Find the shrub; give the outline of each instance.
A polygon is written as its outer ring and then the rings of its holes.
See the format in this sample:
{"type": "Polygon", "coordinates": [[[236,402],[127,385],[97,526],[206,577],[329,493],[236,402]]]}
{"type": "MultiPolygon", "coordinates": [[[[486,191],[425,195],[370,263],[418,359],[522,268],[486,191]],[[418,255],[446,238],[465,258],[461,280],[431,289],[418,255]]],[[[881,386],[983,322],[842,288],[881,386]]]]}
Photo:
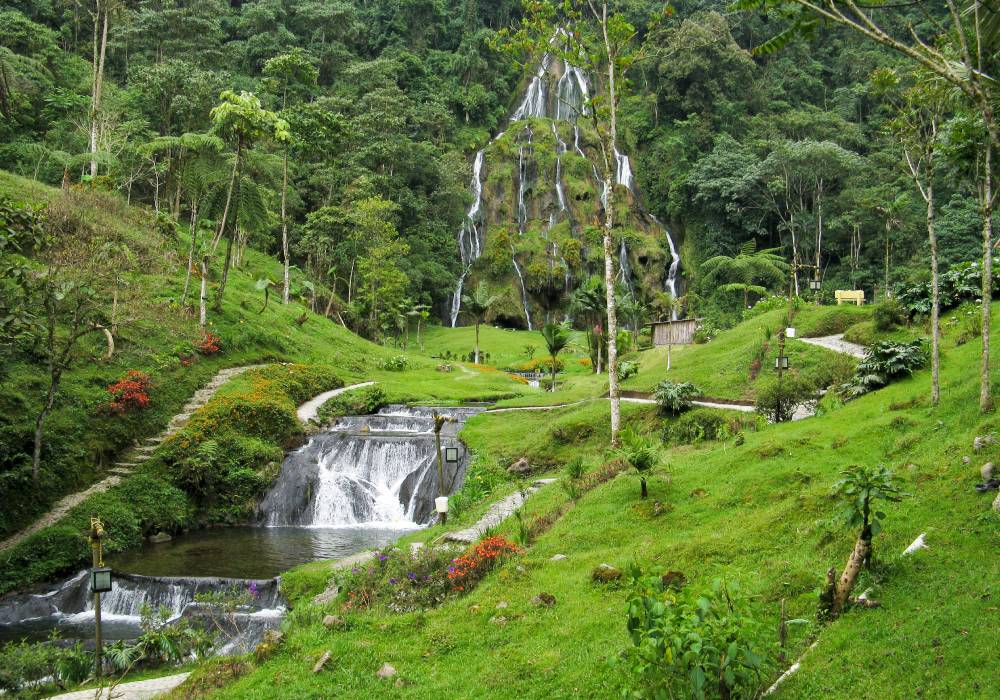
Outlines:
{"type": "Polygon", "coordinates": [[[676,383],[664,379],[655,386],[653,396],[659,405],[662,412],[671,415],[678,415],[691,408],[694,400],[701,392],[695,385],[689,382],[676,383]]]}
{"type": "Polygon", "coordinates": [[[802,337],[821,337],[843,333],[851,326],[868,318],[868,310],[864,307],[849,305],[842,305],[829,307],[811,308],[808,313],[802,313],[796,322],[798,334],[802,337]]]}
{"type": "Polygon", "coordinates": [[[619,381],[624,381],[637,374],[639,370],[639,363],[635,361],[629,361],[620,361],[618,364],[619,381]]]}
{"type": "Polygon", "coordinates": [[[713,321],[705,320],[700,323],[693,335],[693,339],[696,344],[704,344],[709,342],[715,338],[721,330],[713,321]]]}
{"type": "Polygon", "coordinates": [[[840,394],[847,399],[855,398],[871,391],[882,387],[897,379],[908,376],[927,362],[928,355],[923,339],[909,342],[901,342],[883,341],[873,344],[868,350],[865,357],[857,367],[854,377],[840,387],[840,394]]]}
{"type": "Polygon", "coordinates": [[[760,300],[749,309],[742,311],[742,319],[747,320],[777,309],[784,309],[788,307],[788,299],[783,296],[771,296],[760,300]]]}
{"type": "Polygon", "coordinates": [[[800,375],[792,373],[786,373],[781,378],[776,377],[765,381],[758,385],[755,405],[757,412],[766,417],[768,421],[776,423],[791,420],[797,407],[802,406],[809,408],[814,407],[818,397],[815,384],[800,375]]]}
{"type": "MultiPolygon", "coordinates": [[[[552,372],[552,361],[550,357],[539,357],[530,359],[508,366],[505,370],[511,372],[528,373],[537,372],[547,374],[552,372]]],[[[557,357],[555,362],[556,372],[558,373],[562,371],[564,367],[563,360],[557,357]]]]}
{"type": "Polygon", "coordinates": [[[485,500],[491,496],[499,485],[509,483],[510,477],[503,466],[495,459],[488,458],[481,453],[474,455],[472,463],[467,470],[461,487],[449,498],[449,513],[452,518],[458,518],[472,506],[485,500]]]}
{"type": "Polygon", "coordinates": [[[617,457],[623,462],[636,471],[640,477],[641,499],[647,498],[647,473],[660,464],[660,455],[657,447],[653,440],[631,428],[626,428],[621,435],[622,446],[617,450],[617,457]]]}
{"type": "Polygon", "coordinates": [[[872,321],[865,321],[854,324],[844,331],[844,340],[864,346],[870,345],[876,341],[876,335],[875,326],[872,321]]]}
{"type": "Polygon", "coordinates": [[[204,355],[213,355],[221,352],[221,338],[216,334],[209,332],[205,332],[202,337],[197,347],[198,352],[204,355]]]}
{"type": "Polygon", "coordinates": [[[109,401],[101,407],[101,412],[110,415],[122,416],[128,413],[140,411],[148,407],[150,399],[149,394],[151,381],[149,375],[136,370],[129,370],[122,378],[107,387],[107,391],[112,395],[109,401]]]}
{"type": "Polygon", "coordinates": [[[875,330],[880,331],[888,331],[898,326],[905,324],[907,320],[907,315],[901,304],[895,299],[888,299],[876,305],[873,310],[872,319],[875,330]]]}
{"type": "Polygon", "coordinates": [[[756,698],[766,666],[760,643],[761,626],[751,615],[746,601],[738,595],[738,588],[716,581],[710,592],[682,599],[658,576],[639,578],[628,603],[627,627],[633,646],[622,657],[622,662],[632,681],[632,695],[644,698],[686,697],[693,698],[756,698]]]}
{"type": "Polygon", "coordinates": [[[473,546],[461,556],[452,560],[452,565],[448,569],[448,579],[455,590],[460,591],[466,591],[472,588],[488,573],[510,557],[521,552],[518,547],[501,536],[493,536],[485,538],[473,546]]]}
{"type": "Polygon", "coordinates": [[[725,440],[735,436],[746,430],[757,431],[759,418],[751,414],[735,414],[730,411],[706,408],[699,408],[688,412],[666,424],[662,434],[663,442],[670,444],[693,444],[706,440],[725,440]]]}
{"type": "Polygon", "coordinates": [[[405,356],[399,355],[383,359],[379,364],[380,369],[388,371],[403,371],[407,369],[409,365],[408,359],[405,356]]]}
{"type": "Polygon", "coordinates": [[[73,646],[62,647],[51,641],[31,643],[25,641],[5,644],[0,650],[0,689],[17,697],[35,697],[42,694],[46,686],[56,680],[64,687],[77,685],[87,679],[94,666],[93,654],[83,649],[80,642],[73,646]]]}
{"type": "Polygon", "coordinates": [[[386,404],[386,393],[380,386],[370,386],[340,394],[330,399],[321,406],[317,414],[316,422],[323,424],[339,417],[351,415],[365,415],[374,413],[386,404]]]}

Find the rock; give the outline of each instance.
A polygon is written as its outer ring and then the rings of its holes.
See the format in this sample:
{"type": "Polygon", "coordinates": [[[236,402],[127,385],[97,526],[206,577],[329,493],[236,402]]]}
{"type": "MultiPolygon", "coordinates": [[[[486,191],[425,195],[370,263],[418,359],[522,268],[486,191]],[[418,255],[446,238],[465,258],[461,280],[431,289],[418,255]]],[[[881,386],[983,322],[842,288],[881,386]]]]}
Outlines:
{"type": "Polygon", "coordinates": [[[553,607],[556,603],[556,598],[552,595],[545,592],[542,592],[531,599],[530,604],[536,607],[553,607]]]}
{"type": "Polygon", "coordinates": [[[509,466],[507,470],[509,474],[518,475],[525,475],[531,472],[533,469],[527,458],[522,457],[509,466]]]}
{"type": "Polygon", "coordinates": [[[507,601],[500,601],[496,606],[497,609],[506,609],[509,605],[507,601]]]}
{"type": "Polygon", "coordinates": [[[674,571],[669,571],[661,576],[661,583],[666,588],[672,588],[679,591],[686,583],[686,577],[682,572],[674,571]]]}
{"type": "Polygon", "coordinates": [[[377,673],[377,676],[382,679],[388,679],[397,676],[397,670],[393,666],[386,662],[380,667],[377,673]]]}
{"type": "Polygon", "coordinates": [[[407,683],[401,678],[397,678],[395,682],[395,687],[400,688],[404,687],[407,683]]]}
{"type": "Polygon", "coordinates": [[[992,507],[994,511],[1000,513],[1000,494],[999,492],[996,498],[993,502],[992,507]]]}
{"type": "Polygon", "coordinates": [[[986,436],[975,436],[973,443],[973,447],[975,452],[979,452],[983,449],[988,445],[993,443],[997,440],[991,435],[986,436]]]}
{"type": "Polygon", "coordinates": [[[323,605],[333,601],[339,594],[339,588],[335,583],[331,583],[331,585],[325,590],[314,597],[313,603],[319,605],[323,605]]]}
{"type": "Polygon", "coordinates": [[[907,556],[921,549],[927,549],[928,547],[925,540],[926,537],[926,533],[922,533],[903,551],[902,556],[907,556]]]}
{"type": "Polygon", "coordinates": [[[556,554],[550,558],[550,561],[562,561],[567,559],[567,556],[563,554],[556,554]]]}
{"type": "Polygon", "coordinates": [[[338,616],[334,615],[326,615],[323,619],[322,623],[327,629],[338,628],[342,628],[345,623],[343,619],[338,616]]]}
{"type": "Polygon", "coordinates": [[[149,542],[154,543],[163,543],[173,540],[170,534],[161,531],[153,535],[148,538],[149,542]]]}
{"type": "Polygon", "coordinates": [[[970,457],[966,455],[967,456],[963,456],[961,462],[965,465],[967,465],[971,463],[971,459],[970,457]]]}
{"type": "Polygon", "coordinates": [[[329,651],[325,651],[321,657],[313,667],[313,674],[318,673],[323,670],[324,666],[328,663],[331,657],[331,653],[329,651]]]}
{"type": "Polygon", "coordinates": [[[621,578],[622,572],[617,568],[607,563],[603,563],[593,569],[591,576],[593,581],[601,583],[607,583],[615,581],[621,578]]]}
{"type": "Polygon", "coordinates": [[[696,488],[689,494],[693,498],[702,497],[708,494],[703,488],[696,488]]]}
{"type": "Polygon", "coordinates": [[[507,624],[508,621],[506,617],[502,616],[495,616],[490,619],[491,623],[502,626],[507,624]]]}
{"type": "Polygon", "coordinates": [[[987,462],[982,466],[980,471],[981,477],[984,481],[987,481],[993,477],[994,471],[994,462],[987,462]]]}
{"type": "Polygon", "coordinates": [[[974,487],[977,492],[984,493],[991,490],[1000,488],[1000,478],[994,477],[974,487]]]}
{"type": "Polygon", "coordinates": [[[481,609],[479,605],[473,605],[469,607],[469,612],[474,614],[480,612],[481,609]]]}

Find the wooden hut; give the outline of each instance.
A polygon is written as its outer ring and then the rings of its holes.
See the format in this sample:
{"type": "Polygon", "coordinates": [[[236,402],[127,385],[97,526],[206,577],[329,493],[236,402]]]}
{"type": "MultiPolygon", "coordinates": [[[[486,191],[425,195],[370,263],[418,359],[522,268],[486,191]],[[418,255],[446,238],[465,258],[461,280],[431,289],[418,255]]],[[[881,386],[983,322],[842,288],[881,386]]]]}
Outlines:
{"type": "Polygon", "coordinates": [[[658,321],[647,324],[651,327],[653,345],[657,347],[671,345],[685,345],[694,343],[694,334],[698,327],[699,323],[702,319],[690,318],[667,321],[658,321]]]}

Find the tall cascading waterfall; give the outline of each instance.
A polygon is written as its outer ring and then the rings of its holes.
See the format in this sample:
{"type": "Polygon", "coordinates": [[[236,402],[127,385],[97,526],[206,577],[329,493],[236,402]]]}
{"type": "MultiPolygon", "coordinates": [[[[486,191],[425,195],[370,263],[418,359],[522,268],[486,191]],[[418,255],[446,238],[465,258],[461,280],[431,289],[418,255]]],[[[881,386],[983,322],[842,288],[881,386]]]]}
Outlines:
{"type": "MultiPolygon", "coordinates": [[[[551,55],[545,54],[536,73],[530,79],[523,96],[510,118],[510,123],[535,117],[570,122],[573,126],[573,152],[582,157],[587,157],[580,144],[579,117],[585,115],[590,89],[588,78],[581,69],[566,61],[557,62],[555,70],[561,71],[552,91],[546,79],[553,65],[551,55]]],[[[474,201],[458,234],[460,255],[463,269],[452,298],[450,318],[452,327],[456,326],[461,307],[462,290],[469,271],[480,255],[484,244],[482,221],[484,150],[477,152],[473,165],[472,191],[474,201]],[[477,238],[475,247],[468,245],[471,231],[477,238]]],[[[526,129],[527,147],[522,141],[519,145],[517,220],[519,233],[524,234],[528,218],[527,161],[533,136],[529,125],[526,129]]],[[[648,214],[648,219],[664,231],[671,257],[671,262],[663,286],[676,297],[680,260],[671,232],[654,215],[648,214]]],[[[560,215],[565,215],[568,210],[562,178],[562,155],[569,150],[553,123],[552,129],[557,145],[555,188],[560,215]]],[[[614,184],[622,185],[638,198],[630,158],[616,149],[614,153],[614,184]]],[[[623,281],[634,292],[633,274],[628,261],[628,246],[623,240],[618,251],[620,273],[623,281]]],[[[518,279],[527,325],[531,329],[530,307],[522,269],[514,254],[513,265],[518,279]]],[[[612,190],[612,182],[602,176],[596,164],[591,162],[593,174],[601,189],[600,200],[605,207],[612,190]]],[[[558,221],[550,215],[548,231],[558,221]]],[[[490,145],[503,136],[502,131],[491,140],[490,145]]],[[[567,264],[566,289],[570,284],[567,264]]]]}
{"type": "Polygon", "coordinates": [[[434,516],[434,499],[439,493],[433,411],[453,419],[442,431],[442,449],[455,448],[459,456],[458,462],[445,462],[444,493],[450,493],[462,483],[466,460],[466,450],[456,435],[465,419],[481,410],[473,408],[441,408],[388,406],[375,415],[343,418],[332,428],[311,438],[303,447],[288,455],[275,485],[260,504],[258,519],[260,524],[273,527],[418,527],[431,521],[434,516]]]}

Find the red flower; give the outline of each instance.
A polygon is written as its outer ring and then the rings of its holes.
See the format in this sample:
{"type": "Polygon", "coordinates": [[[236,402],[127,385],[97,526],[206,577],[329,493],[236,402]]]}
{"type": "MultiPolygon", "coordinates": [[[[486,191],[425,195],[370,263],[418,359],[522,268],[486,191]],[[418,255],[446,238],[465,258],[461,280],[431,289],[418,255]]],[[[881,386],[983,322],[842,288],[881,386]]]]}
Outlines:
{"type": "Polygon", "coordinates": [[[205,332],[200,343],[197,347],[198,351],[204,355],[209,355],[218,353],[221,349],[221,338],[217,335],[210,332],[205,332]]]}
{"type": "Polygon", "coordinates": [[[148,407],[150,400],[149,396],[150,378],[147,374],[134,370],[129,370],[122,379],[106,388],[111,395],[109,402],[101,408],[107,414],[120,416],[133,411],[142,410],[148,407]]]}

